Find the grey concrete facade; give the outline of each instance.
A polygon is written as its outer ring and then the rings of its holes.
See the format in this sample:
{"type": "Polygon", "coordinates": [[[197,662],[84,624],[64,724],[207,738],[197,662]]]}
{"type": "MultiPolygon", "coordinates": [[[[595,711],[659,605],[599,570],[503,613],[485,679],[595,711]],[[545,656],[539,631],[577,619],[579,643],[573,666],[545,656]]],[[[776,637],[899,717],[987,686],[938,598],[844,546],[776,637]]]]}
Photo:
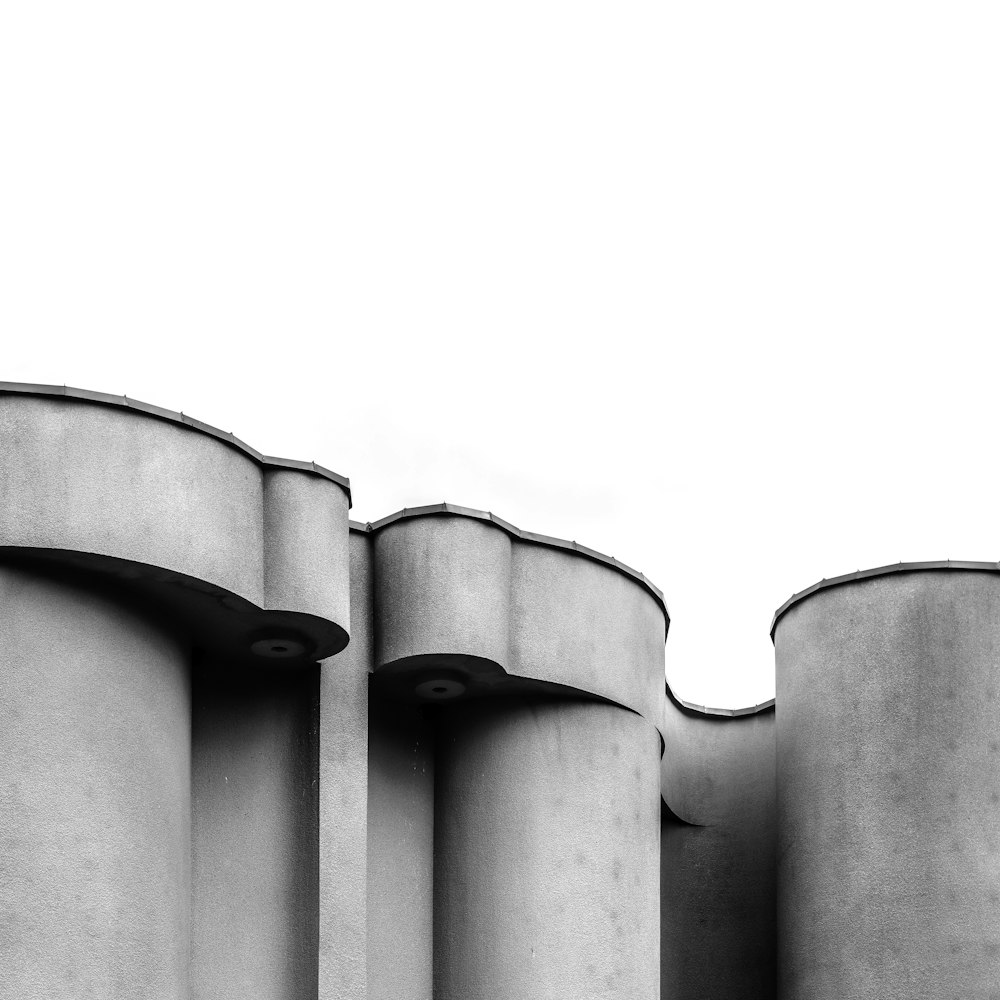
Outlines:
{"type": "Polygon", "coordinates": [[[0,384],[0,889],[0,996],[418,1000],[747,1000],[1000,995],[997,852],[1000,581],[996,564],[901,565],[816,585],[780,609],[774,622],[778,699],[732,712],[685,704],[664,685],[664,642],[670,622],[661,592],[632,568],[578,544],[525,532],[491,514],[445,504],[402,511],[370,525],[349,521],[350,483],[319,465],[265,457],[231,435],[146,403],[61,387],[0,384]]]}
{"type": "Polygon", "coordinates": [[[1000,753],[1000,580],[994,563],[989,570],[944,566],[887,572],[823,588],[785,610],[774,628],[780,710],[777,717],[779,979],[782,996],[885,998],[960,996],[985,1000],[1000,995],[1000,777],[996,766],[1000,753]]]}

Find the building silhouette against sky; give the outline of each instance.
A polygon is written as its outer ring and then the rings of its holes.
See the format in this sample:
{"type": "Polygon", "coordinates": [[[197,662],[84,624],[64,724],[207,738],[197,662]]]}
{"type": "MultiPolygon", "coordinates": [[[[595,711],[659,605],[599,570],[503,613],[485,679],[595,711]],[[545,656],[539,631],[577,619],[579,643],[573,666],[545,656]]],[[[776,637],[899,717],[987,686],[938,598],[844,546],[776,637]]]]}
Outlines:
{"type": "Polygon", "coordinates": [[[445,504],[405,510],[370,524],[351,522],[349,480],[315,464],[264,457],[230,434],[146,403],[63,387],[0,384],[0,842],[0,996],[53,998],[116,997],[365,1000],[877,998],[1000,997],[1000,581],[995,563],[902,564],[821,583],[790,600],[774,618],[778,701],[732,712],[679,701],[663,682],[668,613],[660,590],[629,566],[578,544],[525,532],[490,513],[445,504]]]}

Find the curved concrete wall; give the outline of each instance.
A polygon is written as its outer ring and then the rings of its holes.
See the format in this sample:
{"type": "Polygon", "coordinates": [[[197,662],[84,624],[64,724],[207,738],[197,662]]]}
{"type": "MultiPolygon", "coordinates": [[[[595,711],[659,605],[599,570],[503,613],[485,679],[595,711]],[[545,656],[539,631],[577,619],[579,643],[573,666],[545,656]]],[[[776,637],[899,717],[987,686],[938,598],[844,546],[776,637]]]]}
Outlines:
{"type": "Polygon", "coordinates": [[[523,703],[498,701],[443,709],[437,732],[435,835],[435,940],[434,995],[437,1000],[524,1000],[553,997],[658,999],[659,739],[656,729],[637,715],[614,706],[582,702],[523,703]]]}
{"type": "Polygon", "coordinates": [[[592,694],[632,709],[659,727],[664,703],[663,675],[666,610],[658,591],[637,574],[594,552],[557,540],[528,535],[488,514],[445,505],[397,514],[365,529],[374,540],[375,673],[395,677],[401,697],[405,694],[399,678],[409,671],[411,692],[436,670],[450,672],[465,685],[481,684],[476,693],[499,693],[511,678],[592,694]]]}
{"type": "Polygon", "coordinates": [[[909,1000],[913,997],[995,998],[1000,980],[1000,712],[1000,576],[982,571],[897,572],[819,590],[785,610],[774,629],[778,686],[777,743],[779,868],[779,995],[786,998],[909,1000]]]}
{"type": "Polygon", "coordinates": [[[774,712],[770,710],[729,718],[699,714],[668,703],[664,725],[665,748],[661,768],[662,795],[666,803],[661,830],[661,995],[668,1000],[769,1000],[775,996],[776,920],[775,837],[776,833],[774,712]]]}
{"type": "Polygon", "coordinates": [[[648,589],[607,566],[561,550],[535,544],[519,543],[514,550],[510,672],[516,675],[558,683],[606,698],[634,710],[656,727],[661,722],[664,700],[664,662],[665,610],[648,589]]]}
{"type": "Polygon", "coordinates": [[[456,653],[489,660],[505,668],[508,662],[511,542],[504,532],[481,521],[456,517],[428,517],[396,521],[374,535],[375,575],[375,606],[378,624],[375,662],[380,666],[415,657],[456,653]]]}
{"type": "MultiPolygon", "coordinates": [[[[11,996],[303,997],[317,994],[319,938],[318,714],[321,672],[309,657],[335,651],[347,643],[348,611],[348,482],[319,467],[261,456],[234,438],[178,414],[100,394],[0,383],[0,624],[11,665],[0,678],[0,773],[9,790],[0,819],[10,849],[0,862],[11,878],[0,877],[0,911],[13,943],[0,964],[11,996]]],[[[352,771],[341,755],[351,743],[339,732],[327,742],[342,768],[326,768],[333,781],[354,779],[353,851],[365,850],[366,750],[364,738],[352,771]]],[[[328,724],[354,699],[354,733],[364,733],[368,657],[342,684],[327,675],[328,724]]],[[[364,869],[339,908],[341,920],[354,919],[365,898],[364,869]]],[[[362,996],[365,976],[362,927],[356,966],[362,996]]]]}
{"type": "Polygon", "coordinates": [[[658,994],[659,727],[663,702],[663,645],[666,617],[661,595],[634,571],[574,544],[526,534],[491,515],[446,505],[404,512],[355,531],[372,543],[372,614],[375,654],[369,737],[369,1000],[549,996],[556,989],[568,995],[650,997],[658,994]]]}
{"type": "Polygon", "coordinates": [[[162,626],[129,608],[119,595],[108,596],[34,572],[0,566],[0,762],[0,943],[0,996],[9,997],[82,998],[160,997],[181,1000],[188,996],[190,847],[190,675],[187,652],[162,626]]]}
{"type": "Polygon", "coordinates": [[[347,481],[314,465],[266,458],[228,434],[146,404],[79,390],[0,383],[0,628],[10,665],[0,678],[0,780],[13,804],[0,817],[11,851],[0,860],[0,918],[14,943],[0,971],[0,991],[24,996],[336,997],[359,1000],[546,996],[647,997],[659,996],[659,763],[666,608],[658,590],[631,568],[577,544],[525,533],[490,514],[446,506],[403,512],[348,535],[347,481]]]}
{"type": "MultiPolygon", "coordinates": [[[[139,576],[165,570],[195,593],[216,588],[253,607],[312,616],[335,624],[343,633],[333,652],[345,645],[349,616],[349,582],[347,553],[349,492],[345,481],[284,460],[267,460],[218,432],[210,433],[144,404],[105,402],[96,394],[61,395],[49,387],[18,387],[3,383],[0,394],[0,551],[86,554],[93,565],[98,559],[127,561],[139,576]]],[[[303,632],[314,631],[303,621],[303,632]]]]}
{"type": "Polygon", "coordinates": [[[324,478],[286,469],[274,469],[263,472],[264,596],[263,605],[268,608],[289,609],[346,624],[349,619],[349,535],[347,524],[349,500],[345,492],[324,478]]]}
{"type": "Polygon", "coordinates": [[[263,604],[262,490],[259,468],[248,457],[211,437],[130,410],[85,402],[0,394],[0,435],[5,443],[4,454],[17,459],[5,465],[0,496],[0,545],[86,551],[158,566],[219,585],[259,606],[263,604]]]}

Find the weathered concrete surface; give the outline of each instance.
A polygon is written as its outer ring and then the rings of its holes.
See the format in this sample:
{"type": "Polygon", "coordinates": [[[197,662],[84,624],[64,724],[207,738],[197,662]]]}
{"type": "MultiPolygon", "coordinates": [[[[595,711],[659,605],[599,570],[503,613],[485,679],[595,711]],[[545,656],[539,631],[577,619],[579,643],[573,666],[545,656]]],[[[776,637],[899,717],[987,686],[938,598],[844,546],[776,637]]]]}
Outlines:
{"type": "Polygon", "coordinates": [[[520,542],[513,549],[511,649],[510,672],[522,676],[559,683],[609,699],[642,715],[655,728],[661,724],[664,700],[664,611],[649,591],[630,578],[606,566],[568,552],[520,542]]]}
{"type": "Polygon", "coordinates": [[[263,475],[264,559],[264,603],[266,607],[307,613],[346,625],[349,620],[350,583],[347,568],[349,564],[348,495],[327,479],[293,470],[268,470],[263,475]]]}
{"type": "Polygon", "coordinates": [[[637,715],[617,707],[591,702],[556,702],[532,705],[495,701],[439,709],[436,759],[434,1000],[550,1000],[556,998],[654,1000],[659,998],[659,738],[655,728],[637,715]]]}
{"type": "Polygon", "coordinates": [[[681,821],[664,811],[661,833],[661,984],[663,1000],[772,1000],[776,990],[776,831],[774,711],[733,718],[699,716],[667,703],[664,726],[665,748],[661,769],[661,788],[668,807],[681,821]]]}
{"type": "Polygon", "coordinates": [[[205,433],[134,410],[73,399],[0,393],[0,547],[85,552],[160,568],[224,589],[256,606],[318,615],[347,629],[349,590],[347,551],[349,497],[344,489],[328,479],[303,470],[268,470],[246,454],[205,433]]]}
{"type": "Polygon", "coordinates": [[[247,675],[244,671],[213,670],[206,663],[195,670],[193,728],[192,919],[191,992],[192,1000],[298,1000],[318,994],[318,768],[317,749],[318,667],[247,675]]]}
{"type": "Polygon", "coordinates": [[[779,995],[787,1000],[904,1000],[960,997],[964,1000],[996,1000],[1000,988],[1000,575],[942,570],[884,576],[820,591],[787,610],[776,628],[779,869],[779,995]]]}
{"type": "Polygon", "coordinates": [[[96,587],[75,586],[22,569],[0,568],[0,841],[0,997],[115,1000],[125,997],[187,998],[188,990],[190,851],[190,674],[187,651],[160,626],[131,610],[118,595],[102,595],[96,587]]]}
{"type": "Polygon", "coordinates": [[[261,472],[252,460],[214,438],[134,412],[82,402],[0,395],[0,428],[7,462],[0,480],[0,537],[2,544],[83,550],[156,565],[214,583],[263,606],[263,530],[261,472]]]}
{"type": "Polygon", "coordinates": [[[498,528],[474,520],[457,517],[428,517],[394,522],[374,535],[375,570],[376,664],[381,665],[414,656],[458,653],[490,660],[503,667],[507,666],[510,593],[510,537],[498,528]]]}
{"type": "Polygon", "coordinates": [[[408,705],[379,704],[372,701],[369,718],[368,867],[368,1000],[432,1000],[432,987],[434,890],[433,885],[435,824],[434,815],[435,770],[432,728],[424,717],[424,709],[408,705]]]}
{"type": "Polygon", "coordinates": [[[322,663],[320,685],[319,818],[319,1000],[363,1000],[367,999],[368,735],[368,685],[373,653],[370,539],[353,531],[350,540],[351,590],[351,643],[343,653],[322,663]]]}
{"type": "Polygon", "coordinates": [[[665,612],[651,591],[634,578],[575,552],[518,540],[492,522],[451,514],[403,518],[374,531],[376,671],[383,674],[409,663],[416,685],[431,671],[435,661],[443,670],[467,671],[498,686],[504,671],[510,676],[561,685],[613,701],[643,715],[656,727],[662,721],[665,612]],[[501,676],[488,676],[492,664],[501,676]]]}

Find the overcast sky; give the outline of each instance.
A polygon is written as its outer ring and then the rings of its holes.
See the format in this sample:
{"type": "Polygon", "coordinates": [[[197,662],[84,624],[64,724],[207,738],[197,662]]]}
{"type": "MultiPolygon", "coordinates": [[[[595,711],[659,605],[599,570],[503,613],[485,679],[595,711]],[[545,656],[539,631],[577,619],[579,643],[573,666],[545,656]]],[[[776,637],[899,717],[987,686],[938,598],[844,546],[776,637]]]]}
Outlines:
{"type": "Polygon", "coordinates": [[[317,461],[352,478],[355,518],[371,521],[402,507],[444,501],[491,510],[522,528],[581,541],[641,569],[665,591],[673,622],[667,648],[667,679],[684,699],[727,708],[757,703],[774,694],[770,615],[785,598],[821,578],[902,559],[999,559],[997,476],[997,338],[1000,303],[1000,15],[995,3],[935,2],[454,2],[14,2],[0,9],[0,377],[123,393],[215,423],[268,454],[317,461]]]}

